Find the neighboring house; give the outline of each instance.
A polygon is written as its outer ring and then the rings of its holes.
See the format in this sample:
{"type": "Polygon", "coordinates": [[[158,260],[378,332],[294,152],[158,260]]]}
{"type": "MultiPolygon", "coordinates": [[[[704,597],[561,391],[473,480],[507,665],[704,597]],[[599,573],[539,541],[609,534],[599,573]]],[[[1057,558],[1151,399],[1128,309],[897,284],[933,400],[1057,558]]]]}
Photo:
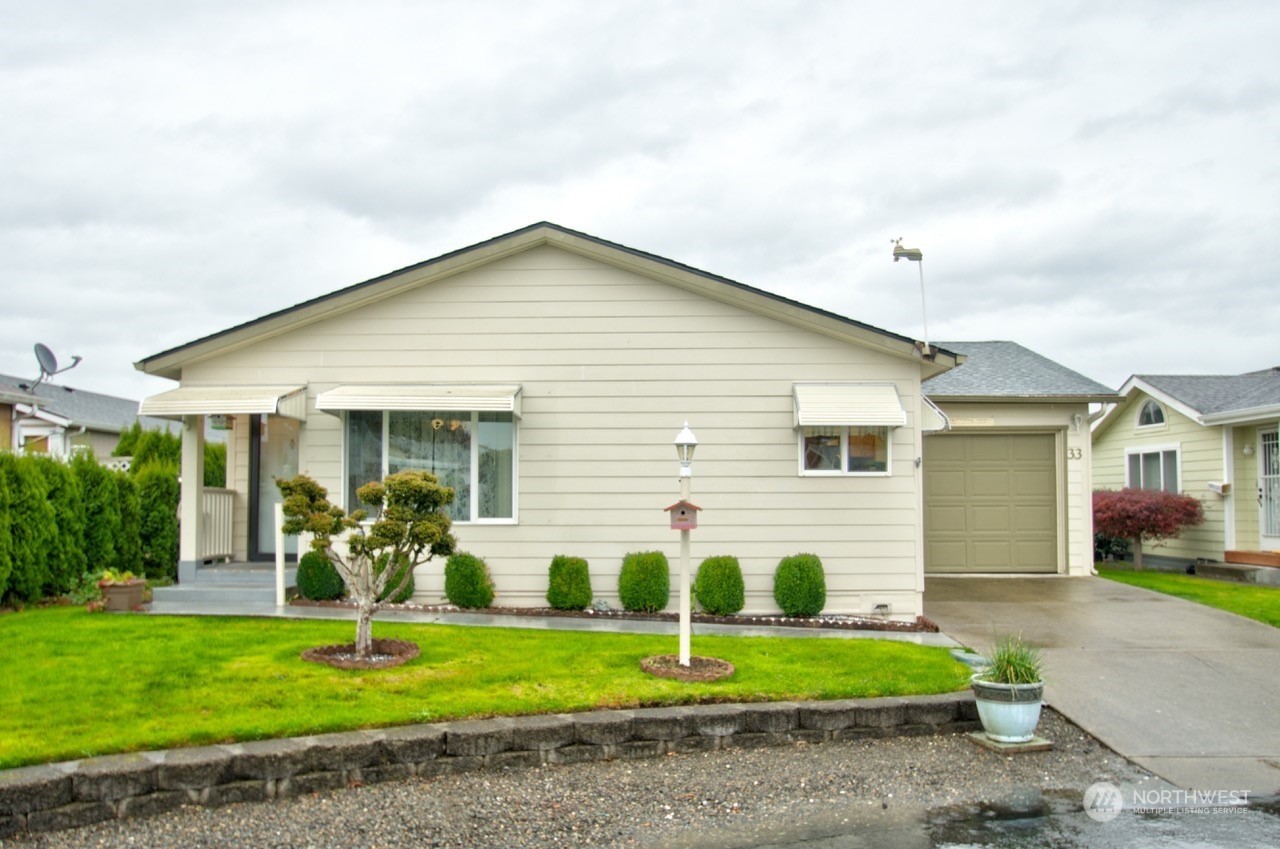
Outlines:
{"type": "Polygon", "coordinates": [[[1238,375],[1134,375],[1119,389],[1123,400],[1097,421],[1093,433],[1094,486],[1112,490],[1130,486],[1184,493],[1202,500],[1205,524],[1188,529],[1156,550],[1158,555],[1181,562],[1201,559],[1211,561],[1260,562],[1253,553],[1280,551],[1280,446],[1276,432],[1280,421],[1280,367],[1238,375]]]}
{"type": "Polygon", "coordinates": [[[1118,401],[1115,391],[1011,341],[939,342],[939,346],[967,358],[961,366],[926,380],[922,390],[945,414],[951,427],[924,438],[925,573],[1047,573],[1086,575],[1093,569],[1093,547],[1089,419],[1089,404],[1118,401]]]}
{"type": "MultiPolygon", "coordinates": [[[[0,447],[63,457],[82,447],[91,448],[99,458],[108,457],[117,445],[121,433],[139,419],[137,401],[45,382],[29,389],[35,381],[0,374],[0,447]]],[[[143,426],[149,428],[171,428],[171,422],[142,418],[143,426]]]]}
{"type": "MultiPolygon", "coordinates": [[[[588,559],[595,594],[616,604],[617,577],[624,554],[662,549],[678,568],[679,539],[664,512],[679,492],[674,437],[686,420],[698,438],[691,499],[703,509],[692,543],[695,563],[710,555],[735,554],[745,573],[748,611],[773,611],[772,574],[782,556],[811,551],[824,560],[829,612],[868,615],[884,604],[895,619],[922,613],[923,555],[920,470],[924,427],[942,423],[921,395],[921,381],[956,365],[957,357],[943,349],[925,358],[917,341],[665,259],[554,225],[541,223],[341,290],[146,358],[136,367],[179,382],[180,388],[143,400],[141,412],[184,421],[181,581],[198,581],[211,519],[199,469],[202,418],[224,416],[229,430],[226,486],[234,492],[228,541],[235,561],[273,557],[272,506],[279,497],[273,479],[307,473],[326,487],[335,503],[351,507],[357,486],[403,468],[428,468],[459,493],[453,511],[459,547],[487,559],[503,605],[544,606],[549,562],[559,553],[588,559]]],[[[419,570],[417,598],[429,602],[442,598],[442,563],[419,570]]]]}

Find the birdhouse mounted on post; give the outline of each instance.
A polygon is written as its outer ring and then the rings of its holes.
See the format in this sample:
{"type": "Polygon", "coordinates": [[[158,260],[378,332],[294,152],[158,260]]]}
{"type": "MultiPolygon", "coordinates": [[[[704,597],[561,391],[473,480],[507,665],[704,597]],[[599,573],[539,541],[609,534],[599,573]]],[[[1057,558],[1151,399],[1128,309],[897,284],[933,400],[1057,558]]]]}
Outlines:
{"type": "Polygon", "coordinates": [[[670,527],[674,530],[691,530],[697,528],[697,513],[701,508],[685,500],[681,500],[675,504],[663,509],[670,514],[670,527]]]}

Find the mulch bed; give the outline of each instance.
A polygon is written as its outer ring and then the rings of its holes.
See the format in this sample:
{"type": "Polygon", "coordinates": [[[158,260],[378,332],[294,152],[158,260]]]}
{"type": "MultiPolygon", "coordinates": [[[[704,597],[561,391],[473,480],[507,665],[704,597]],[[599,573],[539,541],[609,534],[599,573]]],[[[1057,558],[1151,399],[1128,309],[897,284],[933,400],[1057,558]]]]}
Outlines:
{"type": "Polygon", "coordinates": [[[366,659],[359,659],[356,655],[355,643],[335,644],[316,647],[305,650],[301,654],[302,659],[341,669],[381,669],[394,667],[407,663],[420,655],[420,649],[417,644],[409,641],[385,639],[373,639],[371,643],[372,655],[366,659]]]}
{"type": "MultiPolygon", "coordinates": [[[[748,615],[720,616],[696,612],[691,615],[692,622],[705,624],[899,632],[906,633],[938,633],[938,626],[923,616],[911,623],[874,617],[835,615],[808,617],[789,617],[782,615],[748,615]]],[[[386,606],[385,610],[435,613],[452,612],[515,616],[630,621],[653,621],[678,622],[678,613],[642,613],[612,609],[605,611],[590,609],[579,611],[564,611],[551,608],[503,607],[463,609],[453,605],[427,605],[409,603],[386,606]]],[[[290,603],[300,606],[343,608],[355,609],[355,604],[347,601],[316,601],[296,599],[290,603]]]]}
{"type": "Polygon", "coordinates": [[[662,655],[645,658],[639,664],[646,673],[659,677],[693,683],[714,681],[731,676],[735,670],[733,664],[719,659],[690,655],[688,667],[680,664],[678,655],[662,655]]]}

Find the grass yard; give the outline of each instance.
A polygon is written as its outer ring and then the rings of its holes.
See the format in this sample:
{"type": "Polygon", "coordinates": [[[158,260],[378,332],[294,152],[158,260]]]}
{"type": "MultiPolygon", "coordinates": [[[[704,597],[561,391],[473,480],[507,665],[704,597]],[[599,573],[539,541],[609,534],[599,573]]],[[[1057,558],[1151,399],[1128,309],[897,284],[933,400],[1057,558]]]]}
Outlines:
{"type": "Polygon", "coordinates": [[[1237,614],[1280,628],[1280,587],[1272,587],[1230,583],[1185,575],[1145,571],[1111,569],[1099,567],[1099,574],[1107,579],[1160,592],[1237,614]]]}
{"type": "Polygon", "coordinates": [[[677,637],[375,623],[375,637],[413,640],[421,645],[422,656],[401,667],[375,671],[344,671],[300,660],[299,653],[311,646],[352,641],[355,626],[350,622],[87,614],[83,609],[63,607],[0,615],[0,640],[9,662],[0,683],[0,769],[116,752],[199,745],[452,719],[707,702],[845,698],[949,692],[966,687],[968,670],[945,650],[882,640],[693,636],[692,653],[722,658],[736,665],[735,675],[716,683],[688,684],[651,677],[638,668],[642,657],[676,652],[677,637]]]}

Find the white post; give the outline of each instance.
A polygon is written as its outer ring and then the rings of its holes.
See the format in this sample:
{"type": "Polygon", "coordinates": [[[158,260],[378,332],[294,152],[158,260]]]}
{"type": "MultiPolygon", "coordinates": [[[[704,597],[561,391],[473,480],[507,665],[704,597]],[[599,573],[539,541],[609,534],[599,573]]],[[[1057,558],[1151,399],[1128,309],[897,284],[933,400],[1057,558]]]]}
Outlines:
{"type": "Polygon", "coordinates": [[[202,558],[201,546],[204,536],[204,513],[203,496],[204,424],[202,415],[183,416],[183,433],[181,457],[180,509],[179,583],[193,581],[202,558]]]}
{"type": "MultiPolygon", "coordinates": [[[[691,616],[690,570],[690,531],[684,528],[681,532],[681,563],[679,595],[679,664],[686,667],[690,666],[691,616]]],[[[689,501],[691,476],[683,473],[689,469],[682,469],[681,484],[681,500],[685,502],[689,501]]]]}
{"type": "Polygon", "coordinates": [[[283,527],[284,521],[283,504],[278,502],[273,505],[274,519],[275,547],[276,606],[281,607],[285,606],[285,565],[284,534],[283,527]]]}

